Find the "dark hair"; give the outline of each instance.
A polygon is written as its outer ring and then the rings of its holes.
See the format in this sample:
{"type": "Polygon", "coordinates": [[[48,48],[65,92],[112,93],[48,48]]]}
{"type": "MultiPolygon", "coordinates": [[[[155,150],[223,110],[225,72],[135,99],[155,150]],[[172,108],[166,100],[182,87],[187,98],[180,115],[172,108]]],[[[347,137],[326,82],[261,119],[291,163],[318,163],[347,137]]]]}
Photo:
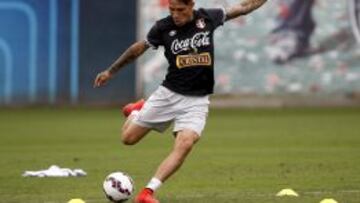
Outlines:
{"type": "Polygon", "coordinates": [[[188,5],[194,1],[192,0],[178,0],[178,1],[183,3],[184,4],[188,5]]]}

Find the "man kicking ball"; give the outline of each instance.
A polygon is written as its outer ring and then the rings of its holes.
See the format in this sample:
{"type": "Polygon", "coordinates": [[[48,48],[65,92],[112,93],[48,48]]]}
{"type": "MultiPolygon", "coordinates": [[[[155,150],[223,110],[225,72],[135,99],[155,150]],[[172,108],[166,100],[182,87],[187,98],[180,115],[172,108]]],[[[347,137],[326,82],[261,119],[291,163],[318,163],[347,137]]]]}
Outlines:
{"type": "Polygon", "coordinates": [[[208,112],[209,100],[209,95],[213,93],[214,81],[214,48],[213,35],[215,30],[225,22],[235,18],[249,13],[263,5],[267,0],[246,0],[227,9],[202,9],[194,10],[194,0],[169,0],[170,16],[157,21],[147,35],[147,39],[136,42],[125,51],[109,68],[97,75],[93,86],[98,87],[103,85],[127,64],[135,60],[151,47],[155,49],[162,45],[165,50],[165,56],[169,64],[168,71],[163,82],[147,101],[141,100],[124,107],[123,111],[127,119],[122,128],[122,142],[126,145],[134,145],[144,137],[151,130],[162,132],[172,123],[174,123],[175,144],[172,151],[162,162],[151,180],[135,199],[135,203],[158,203],[154,196],[154,192],[173,174],[178,170],[200,137],[205,125],[208,112]]]}

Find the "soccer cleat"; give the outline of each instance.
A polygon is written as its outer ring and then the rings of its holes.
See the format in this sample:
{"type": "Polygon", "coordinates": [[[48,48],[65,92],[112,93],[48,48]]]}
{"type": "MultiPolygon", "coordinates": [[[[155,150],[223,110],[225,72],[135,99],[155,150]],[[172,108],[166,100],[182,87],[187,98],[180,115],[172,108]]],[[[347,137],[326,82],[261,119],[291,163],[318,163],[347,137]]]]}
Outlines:
{"type": "Polygon", "coordinates": [[[146,188],[142,190],[135,199],[135,203],[161,203],[153,197],[154,193],[151,189],[147,188],[146,188]]]}
{"type": "Polygon", "coordinates": [[[122,110],[123,113],[125,117],[128,117],[131,113],[132,111],[137,110],[141,110],[141,109],[143,106],[145,102],[145,100],[143,99],[140,100],[134,103],[130,103],[124,106],[122,110]]]}

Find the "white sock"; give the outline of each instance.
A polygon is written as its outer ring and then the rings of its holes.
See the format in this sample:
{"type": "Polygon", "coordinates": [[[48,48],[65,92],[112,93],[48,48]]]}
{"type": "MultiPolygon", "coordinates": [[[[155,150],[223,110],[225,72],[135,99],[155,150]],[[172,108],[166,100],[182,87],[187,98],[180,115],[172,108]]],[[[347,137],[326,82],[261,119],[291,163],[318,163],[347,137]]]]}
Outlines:
{"type": "Polygon", "coordinates": [[[137,116],[139,113],[139,111],[137,110],[133,110],[130,115],[131,116],[137,116]]]}
{"type": "Polygon", "coordinates": [[[154,191],[155,192],[162,184],[162,182],[158,179],[154,177],[149,181],[149,182],[146,187],[147,188],[148,188],[154,191]]]}

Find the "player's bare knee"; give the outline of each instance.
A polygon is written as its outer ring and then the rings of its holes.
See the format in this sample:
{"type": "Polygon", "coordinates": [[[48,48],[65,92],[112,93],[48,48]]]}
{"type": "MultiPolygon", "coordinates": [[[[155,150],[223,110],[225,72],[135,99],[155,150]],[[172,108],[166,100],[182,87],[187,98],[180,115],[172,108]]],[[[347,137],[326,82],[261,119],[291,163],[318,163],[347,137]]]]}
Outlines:
{"type": "Polygon", "coordinates": [[[190,151],[195,143],[194,139],[192,137],[188,136],[182,136],[178,138],[177,143],[177,147],[178,149],[186,152],[190,151]]]}
{"type": "Polygon", "coordinates": [[[138,142],[137,141],[131,138],[126,138],[122,137],[122,143],[125,145],[129,145],[127,146],[134,145],[138,142]]]}
{"type": "Polygon", "coordinates": [[[136,137],[134,133],[128,131],[128,130],[124,130],[122,131],[121,140],[124,145],[132,145],[136,144],[137,140],[134,138],[136,137]]]}

